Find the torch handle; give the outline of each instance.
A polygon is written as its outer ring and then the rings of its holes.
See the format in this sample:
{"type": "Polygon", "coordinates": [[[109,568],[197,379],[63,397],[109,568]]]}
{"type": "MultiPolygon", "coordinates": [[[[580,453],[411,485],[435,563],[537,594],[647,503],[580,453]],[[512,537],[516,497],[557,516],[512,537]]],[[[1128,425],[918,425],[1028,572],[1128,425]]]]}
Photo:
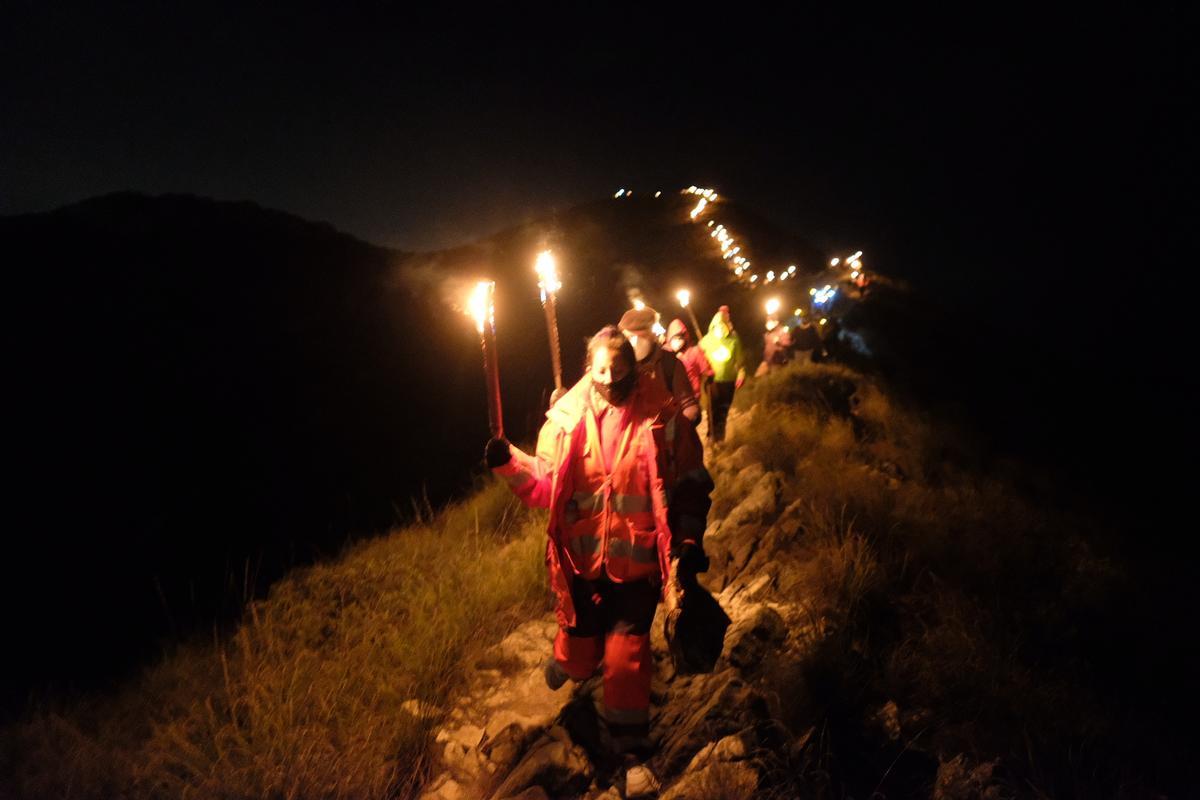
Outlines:
{"type": "Polygon", "coordinates": [[[550,291],[544,304],[555,385],[556,390],[563,389],[560,340],[557,319],[555,294],[550,291]]]}
{"type": "Polygon", "coordinates": [[[504,438],[501,396],[498,371],[496,342],[494,328],[488,325],[481,336],[481,345],[483,353],[485,376],[487,385],[489,425],[492,437],[498,439],[504,438]]]}
{"type": "Polygon", "coordinates": [[[687,308],[687,309],[697,337],[697,343],[703,336],[700,326],[694,311],[690,305],[687,308]]]}

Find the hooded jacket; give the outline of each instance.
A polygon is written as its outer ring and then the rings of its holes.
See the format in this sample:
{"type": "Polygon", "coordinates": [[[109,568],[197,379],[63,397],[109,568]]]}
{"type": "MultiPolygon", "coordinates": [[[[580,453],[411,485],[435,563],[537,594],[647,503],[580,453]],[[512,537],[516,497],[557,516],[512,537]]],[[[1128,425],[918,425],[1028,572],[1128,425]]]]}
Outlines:
{"type": "Polygon", "coordinates": [[[714,372],[714,381],[721,383],[735,382],[742,367],[742,348],[740,339],[735,331],[725,323],[721,313],[717,312],[711,320],[707,333],[701,340],[699,345],[708,359],[714,372]]]}
{"type": "Polygon", "coordinates": [[[696,395],[700,395],[705,377],[712,377],[714,373],[713,368],[703,350],[694,343],[691,332],[683,321],[675,318],[670,324],[667,331],[667,342],[676,336],[682,336],[685,340],[685,349],[675,354],[684,367],[690,384],[696,395]]]}

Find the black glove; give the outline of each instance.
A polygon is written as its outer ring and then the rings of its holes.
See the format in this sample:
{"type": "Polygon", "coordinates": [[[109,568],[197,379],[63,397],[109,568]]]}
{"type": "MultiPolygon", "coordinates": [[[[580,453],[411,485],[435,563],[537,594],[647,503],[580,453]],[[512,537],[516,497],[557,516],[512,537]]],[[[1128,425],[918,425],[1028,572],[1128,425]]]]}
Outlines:
{"type": "Polygon", "coordinates": [[[505,439],[500,439],[494,438],[489,440],[485,448],[485,462],[489,468],[496,468],[507,464],[511,459],[511,455],[509,442],[505,439]]]}

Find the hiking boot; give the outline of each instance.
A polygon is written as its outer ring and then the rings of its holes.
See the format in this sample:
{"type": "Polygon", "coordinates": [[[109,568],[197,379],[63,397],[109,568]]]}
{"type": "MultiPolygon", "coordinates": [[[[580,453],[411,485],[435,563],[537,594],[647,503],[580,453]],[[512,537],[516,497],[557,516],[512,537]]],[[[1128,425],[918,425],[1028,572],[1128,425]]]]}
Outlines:
{"type": "Polygon", "coordinates": [[[544,669],[544,676],[546,684],[552,691],[556,691],[564,685],[569,680],[569,676],[554,657],[550,657],[545,664],[544,669]]]}

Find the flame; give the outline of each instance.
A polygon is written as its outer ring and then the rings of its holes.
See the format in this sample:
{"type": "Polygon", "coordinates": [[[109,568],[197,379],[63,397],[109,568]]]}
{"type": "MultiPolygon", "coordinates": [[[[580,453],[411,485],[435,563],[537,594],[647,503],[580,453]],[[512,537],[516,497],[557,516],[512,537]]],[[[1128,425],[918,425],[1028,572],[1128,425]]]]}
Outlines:
{"type": "Polygon", "coordinates": [[[652,331],[657,337],[661,337],[665,335],[666,329],[662,326],[660,322],[656,320],[652,327],[652,331]]]}
{"type": "Polygon", "coordinates": [[[645,302],[640,298],[635,298],[632,300],[633,306],[636,310],[643,310],[646,306],[645,302]]]}
{"type": "Polygon", "coordinates": [[[772,315],[776,314],[781,306],[781,302],[778,297],[773,297],[766,301],[765,306],[765,310],[768,315],[772,315]]]}
{"type": "Polygon", "coordinates": [[[546,250],[538,254],[535,265],[535,271],[539,278],[539,288],[541,292],[541,301],[545,304],[548,294],[553,294],[562,288],[562,284],[557,275],[556,264],[552,251],[546,250]]]}
{"type": "Polygon", "coordinates": [[[690,291],[686,289],[681,289],[676,293],[676,297],[680,305],[685,308],[689,305],[690,299],[690,291]]]}
{"type": "Polygon", "coordinates": [[[492,300],[495,284],[491,281],[481,281],[476,284],[467,304],[468,309],[476,324],[477,331],[482,335],[486,322],[494,327],[494,304],[492,300]]]}
{"type": "Polygon", "coordinates": [[[836,258],[831,259],[830,264],[831,267],[837,267],[840,262],[840,258],[834,257],[836,258]]]}

